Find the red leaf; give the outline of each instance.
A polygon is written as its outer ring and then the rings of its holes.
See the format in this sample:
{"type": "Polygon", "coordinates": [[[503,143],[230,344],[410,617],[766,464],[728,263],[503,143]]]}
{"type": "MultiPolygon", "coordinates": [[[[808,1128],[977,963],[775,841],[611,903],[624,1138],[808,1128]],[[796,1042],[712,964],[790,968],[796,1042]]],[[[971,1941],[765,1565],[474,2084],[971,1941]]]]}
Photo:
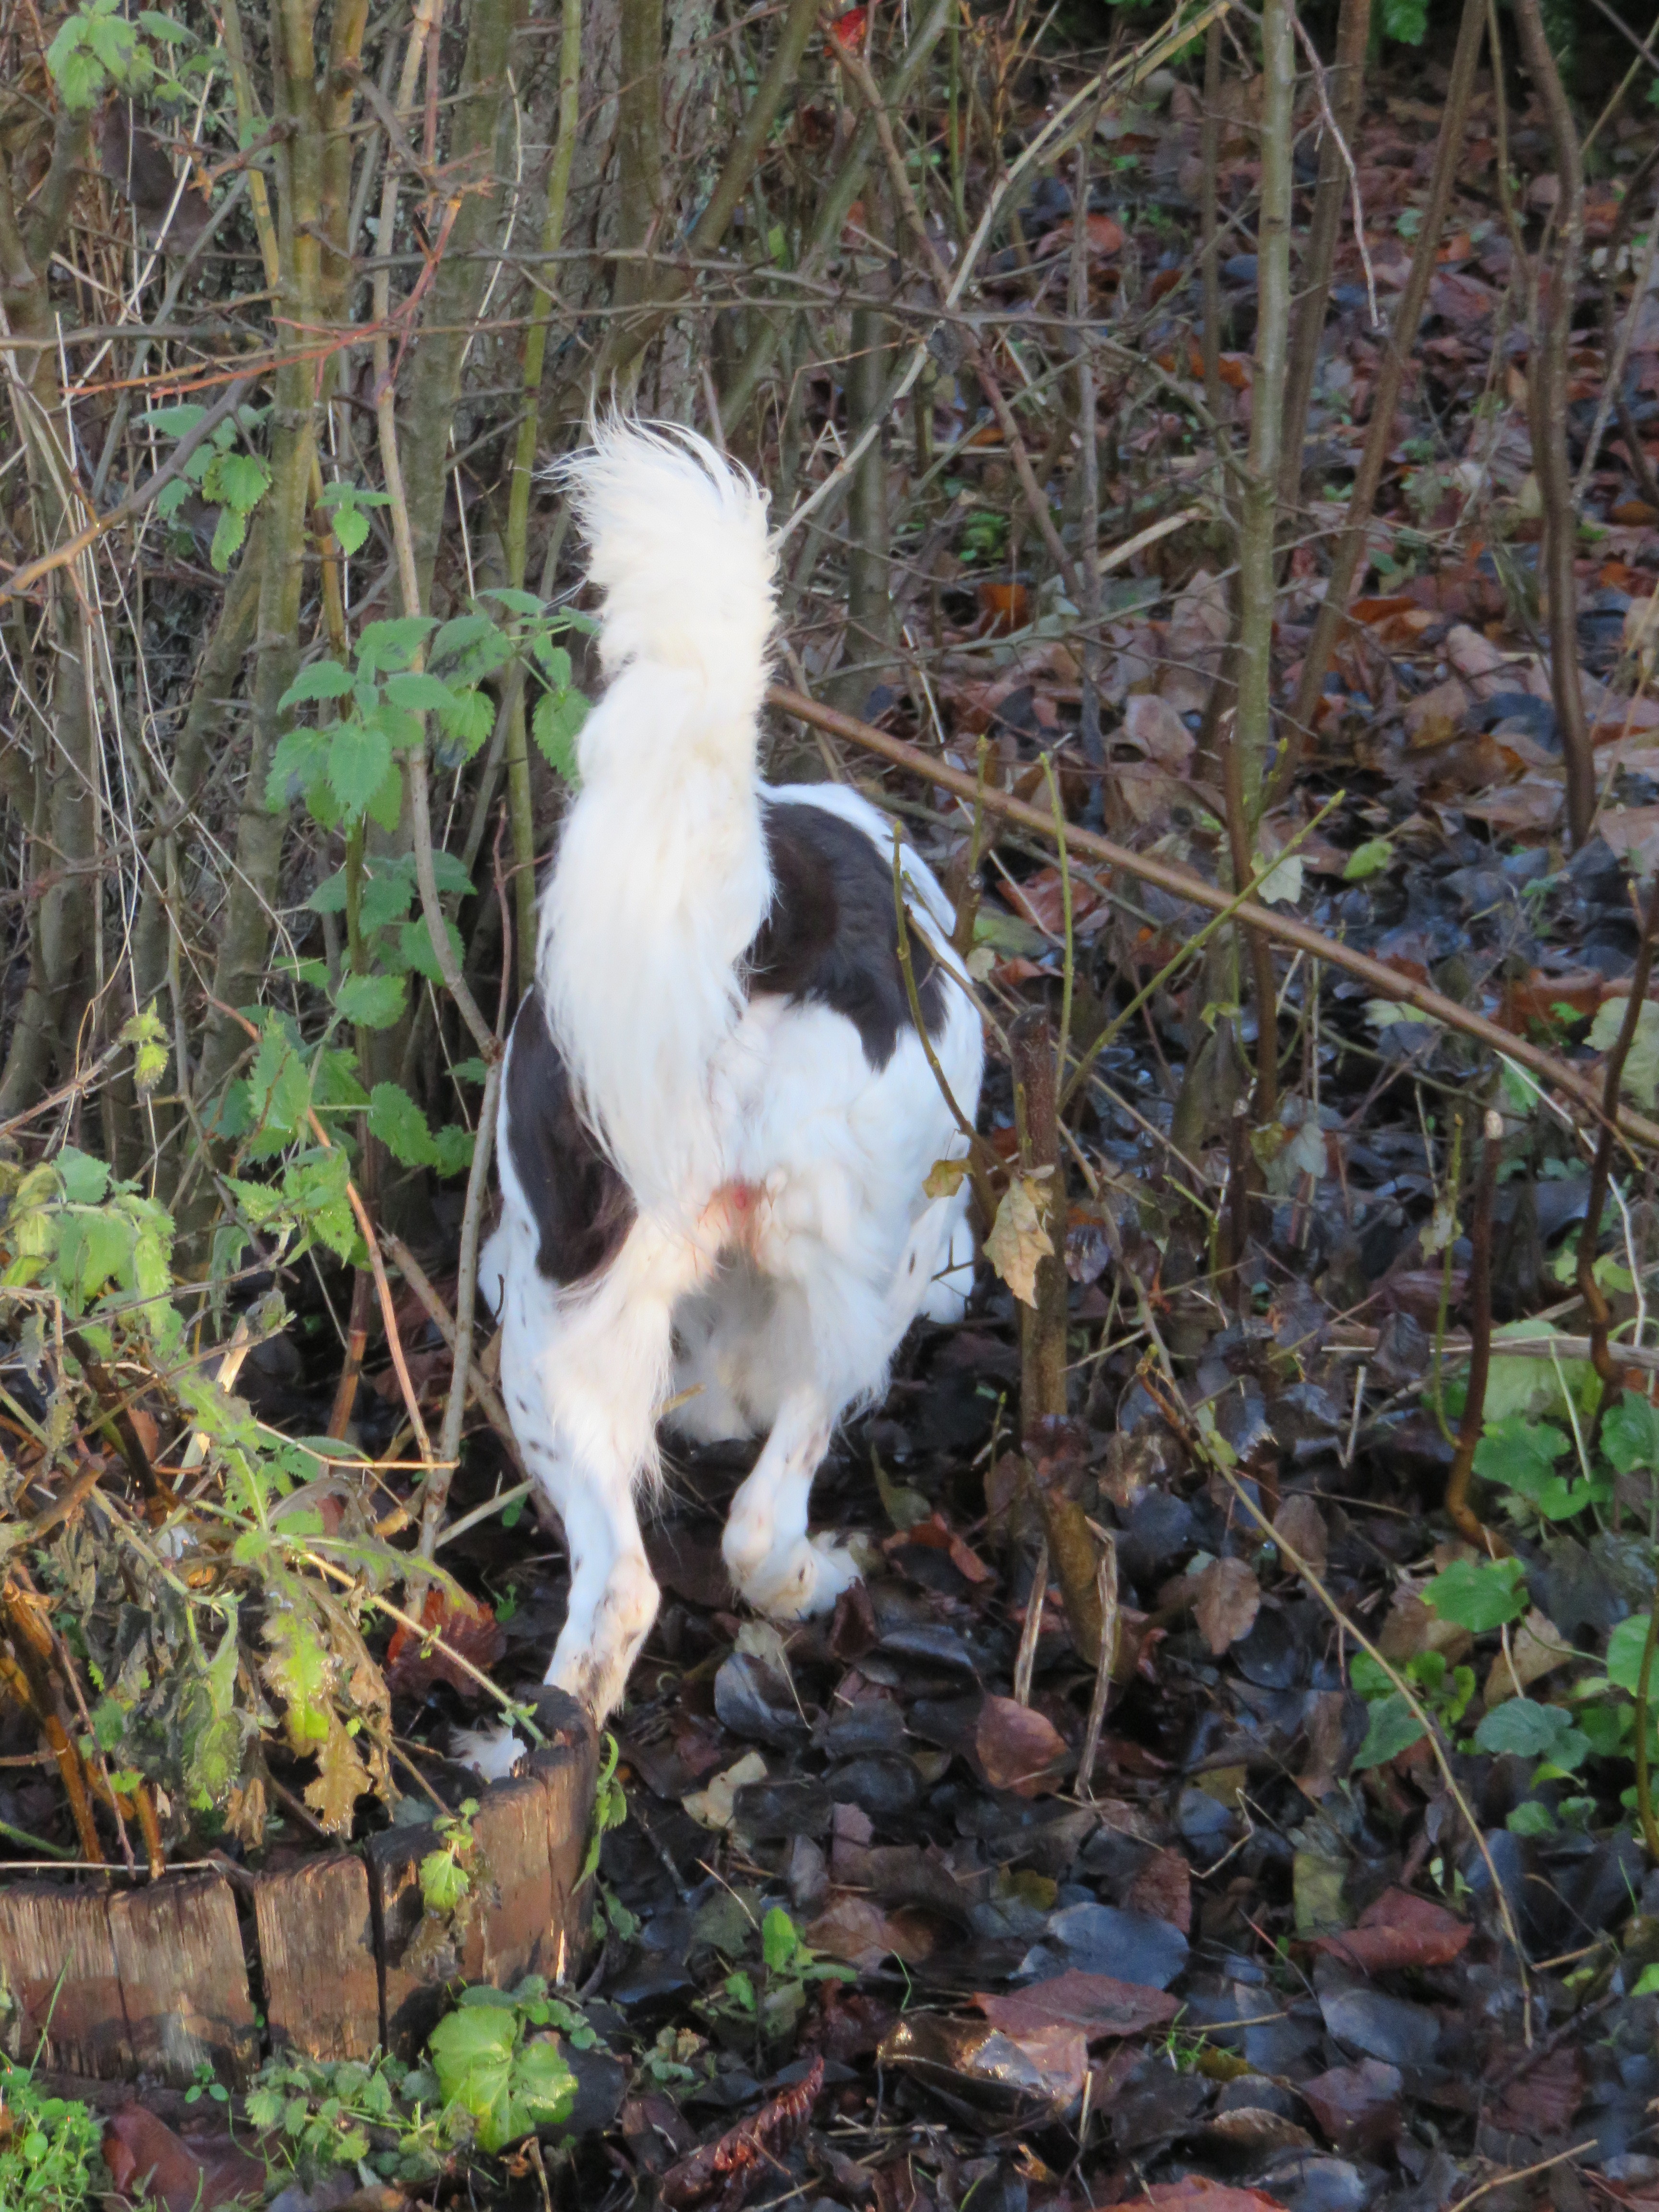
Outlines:
{"type": "Polygon", "coordinates": [[[823,2088],[824,2062],[820,2053],[802,2081],[786,2088],[712,2145],[704,2146],[672,2166],[659,2183],[660,2200],[676,2212],[711,2195],[719,2184],[725,2183],[720,2199],[721,2212],[736,2212],[753,2190],[777,2169],[780,2154],[804,2132],[814,2102],[823,2088]]]}
{"type": "Polygon", "coordinates": [[[419,1698],[436,1680],[447,1681],[465,1697],[481,1695],[477,1683],[449,1656],[452,1650],[486,1674],[505,1650],[507,1639],[487,1602],[475,1601],[471,1611],[452,1606],[436,1585],[428,1587],[421,1615],[423,1628],[442,1637],[450,1651],[437,1649],[399,1623],[389,1644],[385,1673],[388,1688],[398,1693],[419,1698]]]}
{"type": "Polygon", "coordinates": [[[1364,1911],[1355,1929],[1316,1939],[1316,1945],[1358,1971],[1370,1974],[1401,1968],[1419,1968],[1449,1963],[1459,1956],[1469,1940],[1472,1928],[1440,1905],[1411,1893],[1392,1887],[1364,1911]]]}
{"type": "Polygon", "coordinates": [[[826,46],[832,57],[836,47],[854,55],[861,54],[867,39],[869,12],[867,6],[858,6],[848,10],[833,19],[830,26],[830,43],[826,46]]]}
{"type": "Polygon", "coordinates": [[[1285,2212],[1282,2202],[1256,2190],[1224,2185],[1194,2174],[1173,2182],[1152,2185],[1137,2197],[1104,2209],[1106,2212],[1285,2212]]]}
{"type": "Polygon", "coordinates": [[[1055,1786],[1059,1773],[1069,1757],[1068,1747],[1055,1728],[1040,1713],[1010,1698],[991,1696],[983,1701],[975,1730],[975,1750],[986,1778],[993,1789],[1007,1789],[1028,1798],[1055,1786]]]}
{"type": "Polygon", "coordinates": [[[1112,2037],[1125,2037],[1167,2024],[1180,2010],[1180,2001],[1166,1992],[1073,1969],[1015,1991],[1001,1994],[975,1994],[972,2001],[998,2030],[1011,2036],[1027,2035],[1046,2027],[1059,2026],[1079,2029],[1090,2044],[1112,2037]]]}
{"type": "Polygon", "coordinates": [[[1368,2057],[1354,2066],[1331,2069],[1302,2084],[1299,2092],[1322,2130],[1340,2152],[1372,2152],[1393,2142],[1401,2130],[1401,2075],[1396,2068],[1368,2057]]]}
{"type": "Polygon", "coordinates": [[[1124,1901],[1129,1907],[1168,1922],[1184,1934],[1190,1934],[1192,1917],[1189,1866],[1185,1857],[1177,1850],[1164,1848],[1154,1853],[1133,1879],[1124,1901]]]}
{"type": "Polygon", "coordinates": [[[186,2141],[150,2112],[133,2104],[115,2112],[106,2120],[101,2150],[118,2196],[165,2207],[167,2212],[194,2212],[199,2205],[213,2206],[238,2200],[257,2202],[264,2191],[267,2179],[264,2163],[242,2151],[227,2135],[186,2141]]]}

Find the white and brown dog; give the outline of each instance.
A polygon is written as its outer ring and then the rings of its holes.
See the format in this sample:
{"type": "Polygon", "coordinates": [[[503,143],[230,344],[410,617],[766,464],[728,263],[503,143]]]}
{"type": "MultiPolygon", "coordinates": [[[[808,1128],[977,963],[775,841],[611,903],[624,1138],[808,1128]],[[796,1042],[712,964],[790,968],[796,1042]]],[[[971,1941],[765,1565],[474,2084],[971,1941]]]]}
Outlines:
{"type": "MultiPolygon", "coordinates": [[[[564,1525],[572,1569],[568,1614],[546,1677],[602,1718],[617,1705],[659,1601],[641,1541],[635,1497],[659,1480],[659,1419],[698,1442],[765,1435],[763,1448],[732,1504],[722,1548],[738,1590],[760,1611],[787,1620],[828,1609],[858,1572],[846,1550],[807,1533],[810,1487],[838,1420],[881,1392],[895,1349],[914,1318],[959,1315],[972,1275],[965,1194],[930,1200],[922,1188],[933,1164],[966,1147],[915,1028],[900,961],[889,821],[844,787],[763,783],[757,747],[775,598],[764,495],[693,434],[613,421],[564,471],[588,541],[606,689],[579,738],[580,781],[541,898],[536,987],[520,1007],[508,1049],[499,1133],[503,1216],[485,1251],[480,1285],[503,1322],[502,1391],[528,1473],[564,1525]]],[[[971,1120],[981,1084],[982,1028],[950,943],[952,911],[932,872],[908,849],[903,857],[918,1003],[952,1097],[971,1120]]],[[[513,1738],[470,1740],[472,1763],[502,1771],[519,1750],[513,1738]]]]}

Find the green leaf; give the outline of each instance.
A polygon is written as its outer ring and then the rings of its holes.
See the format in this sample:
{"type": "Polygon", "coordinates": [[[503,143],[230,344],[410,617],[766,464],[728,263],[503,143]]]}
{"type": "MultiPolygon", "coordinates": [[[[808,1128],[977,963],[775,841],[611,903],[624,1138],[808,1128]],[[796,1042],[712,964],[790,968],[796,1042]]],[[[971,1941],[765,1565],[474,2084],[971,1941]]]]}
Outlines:
{"type": "Polygon", "coordinates": [[[1582,1759],[1589,1748],[1588,1741],[1573,1724],[1571,1715],[1560,1707],[1540,1704],[1523,1697],[1507,1699],[1485,1716],[1474,1733],[1477,1748],[1493,1754],[1511,1753],[1530,1758],[1547,1759],[1553,1765],[1566,1767],[1582,1759]]]}
{"type": "Polygon", "coordinates": [[[1524,1564],[1516,1558],[1491,1561],[1457,1560],[1431,1580],[1422,1595],[1441,1619],[1479,1633],[1520,1619],[1527,1607],[1524,1564]]]}
{"type": "Polygon", "coordinates": [[[404,668],[413,653],[436,626],[434,618],[422,616],[407,616],[367,624],[359,637],[357,658],[360,672],[366,678],[375,678],[390,669],[404,668]]]}
{"type": "MultiPolygon", "coordinates": [[[[1659,1004],[1645,1000],[1638,1011],[1635,1033],[1622,1071],[1621,1087],[1647,1110],[1653,1110],[1659,1089],[1659,1004]]],[[[1620,1033],[1628,1007],[1627,995],[1604,1000],[1594,1018],[1588,1041],[1593,1050],[1609,1052],[1620,1033]]]]}
{"type": "Polygon", "coordinates": [[[406,918],[416,889],[412,863],[404,868],[392,865],[377,867],[376,873],[364,881],[360,908],[362,926],[367,933],[395,925],[406,918]]]}
{"type": "Polygon", "coordinates": [[[442,625],[433,640],[430,657],[434,661],[458,655],[487,638],[497,635],[495,623],[487,615],[474,613],[453,618],[442,625]]]}
{"type": "Polygon", "coordinates": [[[471,1889],[471,1878],[449,1849],[438,1849],[422,1857],[418,1872],[422,1901],[427,1908],[437,1913],[454,1913],[471,1889]]]}
{"type": "Polygon", "coordinates": [[[577,2082],[556,2040],[540,2039],[523,2045],[514,2061],[510,2083],[512,2140],[540,2126],[556,2126],[568,2118],[575,2103],[577,2082]]]}
{"type": "Polygon", "coordinates": [[[1507,1816],[1505,1825],[1510,1832],[1525,1837],[1536,1837],[1553,1833],[1556,1826],[1554,1815],[1547,1804],[1539,1800],[1528,1800],[1514,1808],[1507,1816]]]}
{"type": "Polygon", "coordinates": [[[404,1012],[405,988],[402,976],[380,975],[361,975],[344,977],[336,995],[335,1003],[343,1018],[369,1030],[384,1030],[394,1026],[404,1012]]]}
{"type": "Polygon", "coordinates": [[[328,770],[330,782],[343,807],[352,812],[363,811],[376,794],[392,767],[392,747],[383,730],[350,720],[338,725],[330,733],[328,770]]]}
{"type": "Polygon", "coordinates": [[[142,1096],[153,1091],[165,1073],[169,1055],[169,1045],[154,1000],[128,1019],[119,1031],[119,1040],[134,1048],[134,1083],[142,1096]]]}
{"type": "Polygon", "coordinates": [[[1659,1961],[1644,1966],[1630,1995],[1638,1997],[1659,1993],[1659,1961]]]}
{"type": "Polygon", "coordinates": [[[495,714],[495,706],[487,693],[475,689],[453,695],[450,705],[441,711],[440,719],[444,732],[460,747],[464,758],[471,758],[492,733],[495,714]]]}
{"type": "Polygon", "coordinates": [[[305,902],[311,911],[319,914],[343,914],[347,904],[347,878],[345,868],[342,867],[313,890],[305,902]]]}
{"type": "Polygon", "coordinates": [[[268,489],[271,478],[268,465],[258,456],[234,451],[217,456],[203,483],[205,496],[220,501],[245,516],[255,508],[268,489]]]}
{"type": "Polygon", "coordinates": [[[197,403],[179,403],[148,410],[141,419],[141,422],[176,437],[181,437],[200,422],[208,411],[205,405],[197,403]]]}
{"type": "Polygon", "coordinates": [[[776,1972],[787,1968],[804,1948],[789,1914],[775,1905],[767,1912],[763,1922],[762,1933],[763,1961],[769,1972],[776,1972]]]}
{"type": "Polygon", "coordinates": [[[333,1717],[327,1693],[332,1668],[314,1621],[289,1607],[269,1613],[264,1626],[264,1638],[270,1649],[262,1669],[265,1680],[283,1701],[285,1724],[289,1747],[297,1757],[314,1753],[328,1738],[333,1717]]]}
{"type": "Polygon", "coordinates": [[[510,2087],[516,2024],[513,2014],[468,2006],[456,2010],[438,2024],[428,2041],[428,2053],[446,2106],[458,2106],[475,2118],[480,2146],[489,2152],[501,2149],[512,2139],[510,2087]]]}
{"type": "Polygon", "coordinates": [[[1361,881],[1379,873],[1388,867],[1394,856],[1393,842],[1384,836],[1363,842],[1349,856],[1343,871],[1343,880],[1349,882],[1361,881]]]}
{"type": "MultiPolygon", "coordinates": [[[[1648,1632],[1649,1616],[1638,1613],[1617,1624],[1609,1636],[1605,1668],[1610,1680],[1633,1697],[1638,1693],[1642,1657],[1648,1632]]],[[[1650,1675],[1650,1692],[1659,1681],[1659,1666],[1656,1666],[1650,1675]]]]}
{"type": "Polygon", "coordinates": [[[95,105],[106,81],[106,72],[93,55],[80,45],[81,25],[74,18],[48,49],[47,64],[67,109],[80,112],[95,105]]]}
{"type": "Polygon", "coordinates": [[[265,1027],[248,1081],[252,1121],[278,1146],[296,1134],[310,1103],[310,1079],[306,1063],[290,1038],[277,1023],[270,1019],[265,1027]]]}
{"type": "Polygon", "coordinates": [[[404,787],[402,771],[395,764],[388,769],[386,777],[368,804],[368,811],[370,817],[389,835],[397,831],[401,818],[404,787]]]}
{"type": "Polygon", "coordinates": [[[279,700],[279,712],[308,701],[337,699],[350,695],[355,681],[349,672],[337,661],[324,659],[302,670],[279,700]]]}
{"type": "Polygon", "coordinates": [[[1568,1437],[1549,1425],[1535,1425],[1515,1415],[1488,1425],[1474,1454],[1474,1468],[1482,1477],[1534,1501],[1554,1475],[1554,1465],[1571,1447],[1568,1437]]]}
{"type": "Polygon", "coordinates": [[[509,612],[528,617],[540,616],[544,610],[542,601],[533,594],[522,589],[502,586],[484,588],[477,594],[478,599],[496,601],[509,612]]]}
{"type": "Polygon", "coordinates": [[[470,1169],[475,1149],[475,1139],[472,1132],[453,1124],[442,1127],[434,1133],[432,1164],[441,1179],[457,1176],[470,1169]]]}
{"type": "Polygon", "coordinates": [[[441,893],[470,896],[474,889],[472,878],[458,856],[441,847],[434,848],[433,856],[434,880],[441,893]]]}
{"type": "Polygon", "coordinates": [[[368,1119],[369,1130],[402,1164],[410,1166],[432,1164],[436,1151],[423,1114],[404,1090],[392,1082],[376,1083],[371,1093],[368,1119]]]}
{"type": "MultiPolygon", "coordinates": [[[[404,926],[399,936],[400,951],[408,965],[434,984],[442,984],[443,975],[427,921],[422,914],[404,926]]],[[[446,919],[446,933],[458,969],[463,964],[464,945],[455,924],[446,919]]]]}
{"type": "Polygon", "coordinates": [[[1638,1468],[1659,1469],[1659,1411],[1638,1393],[1628,1389],[1604,1417],[1601,1436],[1601,1447],[1618,1474],[1628,1474],[1638,1468]]]}
{"type": "Polygon", "coordinates": [[[169,45],[181,46],[195,43],[193,36],[186,28],[172,19],[154,10],[140,10],[137,19],[139,25],[152,36],[169,45]]]}
{"type": "Polygon", "coordinates": [[[441,710],[453,705],[454,695],[442,680],[425,672],[388,675],[383,687],[386,698],[402,712],[414,714],[441,710]]]}
{"type": "Polygon", "coordinates": [[[210,549],[210,562],[216,572],[222,574],[228,572],[232,560],[246,538],[247,525],[246,513],[227,504],[220,508],[214,536],[210,549]]]}
{"type": "Polygon", "coordinates": [[[358,552],[369,536],[371,526],[368,518],[356,506],[342,504],[336,507],[331,518],[331,523],[334,536],[343,552],[349,557],[358,552]]]}
{"type": "Polygon", "coordinates": [[[109,1169],[100,1161],[72,1146],[65,1145],[55,1154],[54,1162],[66,1200],[72,1205],[96,1206],[102,1203],[108,1194],[112,1180],[109,1169]]]}
{"type": "Polygon", "coordinates": [[[307,794],[325,775],[332,733],[304,727],[289,732],[277,742],[267,781],[266,805],[281,810],[307,794]]]}
{"type": "Polygon", "coordinates": [[[192,487],[186,476],[174,477],[161,488],[155,501],[155,512],[164,520],[171,520],[186,502],[191,495],[192,487]]]}
{"type": "Polygon", "coordinates": [[[537,703],[532,720],[532,732],[534,741],[550,767],[568,782],[575,783],[578,780],[576,739],[587,714],[586,701],[574,691],[558,695],[545,692],[537,703]]]}
{"type": "Polygon", "coordinates": [[[1401,1693],[1395,1692],[1370,1705],[1368,1731],[1352,1764],[1357,1772],[1386,1763],[1415,1744],[1426,1732],[1401,1693]]]}

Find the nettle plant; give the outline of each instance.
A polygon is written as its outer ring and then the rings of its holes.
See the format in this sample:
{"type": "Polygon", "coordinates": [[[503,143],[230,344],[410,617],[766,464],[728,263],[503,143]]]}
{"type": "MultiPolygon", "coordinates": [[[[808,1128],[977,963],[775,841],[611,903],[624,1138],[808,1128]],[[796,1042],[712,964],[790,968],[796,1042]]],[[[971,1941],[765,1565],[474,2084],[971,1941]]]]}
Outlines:
{"type": "MultiPolygon", "coordinates": [[[[317,989],[331,1009],[322,1035],[307,1040],[290,1018],[266,1009],[252,1072],[228,1088],[216,1127],[254,1159],[287,1154],[281,1180],[260,1186],[232,1180],[243,1212],[259,1226],[306,1224],[343,1260],[355,1257],[356,1231],[344,1196],[346,1133],[331,1150],[307,1142],[308,1115],[365,1114],[368,1129],[403,1166],[462,1174],[472,1158],[473,1133],[455,1123],[434,1129],[406,1089],[386,1080],[364,1090],[355,1031],[391,1029],[405,1015],[410,976],[441,986],[443,968],[420,901],[413,855],[370,853],[368,825],[395,832],[403,811],[405,757],[428,740],[428,717],[434,718],[437,765],[453,770],[474,756],[491,733],[497,705],[485,685],[521,659],[540,684],[531,729],[539,750],[559,775],[574,781],[575,738],[588,710],[558,633],[587,627],[586,617],[547,610],[530,593],[505,590],[483,594],[501,613],[478,609],[440,625],[429,617],[405,617],[365,625],[350,667],[330,658],[307,665],[283,697],[284,711],[314,703],[324,714],[283,736],[273,757],[267,794],[273,805],[302,803],[319,826],[344,836],[345,862],[310,894],[312,910],[344,918],[349,958],[337,976],[321,959],[289,963],[295,981],[317,989]]],[[[465,897],[475,885],[459,860],[440,848],[432,855],[439,894],[465,897]]],[[[366,517],[343,499],[334,506],[334,525],[368,527],[366,517]]],[[[481,1085],[486,1070],[476,1057],[455,1064],[455,1078],[481,1085]]],[[[453,921],[445,922],[450,950],[458,966],[465,950],[453,921]]],[[[353,491],[360,506],[381,496],[353,491]]]]}
{"type": "MultiPolygon", "coordinates": [[[[1510,1830],[1533,1836],[1587,1825],[1598,1806],[1585,1772],[1596,1762],[1613,1762],[1613,1782],[1638,1759],[1639,1727],[1645,1737],[1644,1767],[1659,1765],[1659,1731],[1644,1676],[1653,1673],[1649,1613],[1638,1611],[1613,1627],[1599,1659],[1573,1649],[1534,1604],[1525,1558],[1455,1559],[1419,1591],[1437,1621],[1472,1637],[1493,1638],[1480,1717],[1467,1736],[1457,1734],[1477,1696],[1477,1669],[1431,1649],[1410,1658],[1401,1669],[1420,1705],[1462,1749],[1534,1761],[1530,1795],[1508,1815],[1510,1830]]],[[[1630,1579],[1651,1592],[1656,1542],[1659,1544],[1659,1409],[1638,1392],[1626,1389],[1595,1425],[1601,1386],[1590,1368],[1568,1367],[1541,1393],[1527,1379],[1515,1395],[1525,1410],[1499,1410],[1487,1421],[1473,1462],[1524,1549],[1559,1531],[1577,1531],[1595,1549],[1613,1547],[1632,1571],[1630,1579]],[[1645,1531],[1615,1528],[1613,1516],[1639,1503],[1645,1474],[1645,1531]],[[1550,1419],[1532,1410],[1542,1395],[1550,1419]]],[[[1363,1653],[1352,1659],[1351,1682],[1370,1702],[1370,1724],[1354,1767],[1374,1767],[1408,1749],[1424,1735],[1424,1724],[1384,1668],[1363,1653]]],[[[1623,1787],[1620,1800],[1626,1810],[1640,1810],[1636,1787],[1623,1787]]],[[[1495,1361],[1494,1383],[1504,1370],[1537,1363],[1495,1361]]]]}
{"type": "MultiPolygon", "coordinates": [[[[179,475],[161,488],[154,502],[161,519],[173,520],[194,492],[218,511],[209,557],[216,572],[225,574],[245,541],[250,519],[267,493],[271,481],[270,467],[246,445],[269,416],[269,408],[251,405],[237,408],[234,417],[220,423],[185,460],[179,475]]],[[[209,410],[197,403],[181,403],[150,410],[143,420],[152,428],[178,440],[185,437],[202,420],[209,410]]]]}
{"type": "MultiPolygon", "coordinates": [[[[252,1845],[264,1842],[270,1758],[298,1765],[305,1800],[330,1832],[349,1835],[361,1796],[392,1797],[389,1698],[364,1635],[374,1591],[434,1579],[454,1596],[449,1578],[377,1535],[343,1443],[286,1436],[262,1424],[203,1362],[194,1323],[212,1287],[181,1279],[174,1267],[173,1220],[154,1200],[87,1153],[70,1147],[33,1166],[0,1158],[0,1327],[17,1348],[0,1382],[0,1402],[28,1443],[0,1467],[0,1520],[18,1529],[26,1486],[61,1467],[71,1480],[83,1437],[127,1460],[134,1496],[105,1485],[81,1514],[29,1551],[41,1588],[68,1601],[54,1611],[92,1692],[79,1755],[120,1795],[149,1786],[169,1841],[233,1835],[252,1845]],[[148,1450],[124,1415],[139,1405],[153,1427],[148,1450]]],[[[317,1241],[345,1245],[344,1152],[333,1152],[338,1197],[311,1163],[297,1171],[316,1181],[288,1225],[290,1260],[317,1241]]],[[[289,1318],[279,1293],[270,1292],[241,1317],[255,1342],[283,1328],[289,1318]]],[[[133,1026],[141,1069],[154,1085],[166,1054],[142,1016],[133,1026]]],[[[248,1182],[238,1191],[252,1202],[265,1187],[248,1182]]]]}
{"type": "Polygon", "coordinates": [[[67,110],[78,114],[94,107],[110,89],[167,103],[181,103],[199,95],[202,81],[213,74],[217,58],[207,51],[185,52],[199,45],[191,32],[168,16],[146,9],[130,17],[120,0],[89,0],[91,3],[68,15],[46,50],[46,66],[67,110]]]}

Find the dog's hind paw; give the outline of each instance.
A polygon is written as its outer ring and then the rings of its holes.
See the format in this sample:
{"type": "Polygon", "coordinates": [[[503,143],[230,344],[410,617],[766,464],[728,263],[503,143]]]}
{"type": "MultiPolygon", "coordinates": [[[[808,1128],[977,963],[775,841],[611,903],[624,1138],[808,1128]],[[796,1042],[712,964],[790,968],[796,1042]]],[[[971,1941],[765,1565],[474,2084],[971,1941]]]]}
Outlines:
{"type": "Polygon", "coordinates": [[[488,1783],[508,1778],[527,1747],[517,1735],[504,1727],[453,1730],[449,1756],[454,1763],[469,1767],[488,1783]]]}
{"type": "Polygon", "coordinates": [[[832,1611],[841,1593],[860,1577],[861,1570],[852,1553],[827,1537],[802,1539],[763,1561],[749,1576],[738,1577],[743,1595],[756,1609],[777,1620],[798,1620],[832,1611]]]}

